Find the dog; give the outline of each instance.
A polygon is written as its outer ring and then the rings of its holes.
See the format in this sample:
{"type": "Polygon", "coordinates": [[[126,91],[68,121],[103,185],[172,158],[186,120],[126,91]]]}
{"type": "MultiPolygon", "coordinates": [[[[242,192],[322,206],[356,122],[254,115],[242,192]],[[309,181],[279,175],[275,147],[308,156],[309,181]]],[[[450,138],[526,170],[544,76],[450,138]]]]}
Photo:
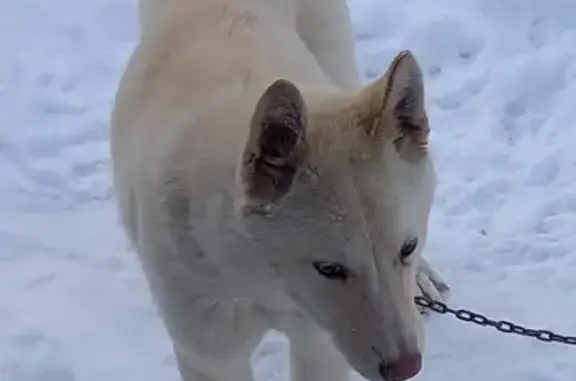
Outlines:
{"type": "Polygon", "coordinates": [[[113,178],[122,225],[138,257],[156,307],[171,340],[181,377],[185,381],[253,381],[250,357],[267,332],[275,330],[285,333],[290,342],[290,373],[292,381],[346,381],[352,368],[369,381],[402,381],[418,375],[422,367],[424,318],[414,304],[414,296],[423,294],[435,300],[445,300],[450,287],[422,256],[437,178],[428,148],[429,123],[425,109],[423,75],[415,57],[410,51],[400,51],[378,78],[365,86],[359,79],[349,9],[343,0],[139,0],[140,35],[116,91],[111,118],[111,150],[113,178]]]}

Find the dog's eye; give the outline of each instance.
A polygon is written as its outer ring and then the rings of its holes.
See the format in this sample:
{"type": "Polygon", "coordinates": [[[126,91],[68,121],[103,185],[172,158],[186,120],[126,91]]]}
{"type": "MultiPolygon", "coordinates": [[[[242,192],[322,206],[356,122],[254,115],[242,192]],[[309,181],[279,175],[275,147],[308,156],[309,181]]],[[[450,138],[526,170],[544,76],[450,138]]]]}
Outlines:
{"type": "Polygon", "coordinates": [[[319,261],[315,261],[313,264],[314,268],[322,275],[330,279],[343,281],[343,282],[347,280],[350,275],[350,270],[340,263],[319,261]]]}
{"type": "Polygon", "coordinates": [[[401,263],[405,264],[406,261],[409,257],[415,250],[418,244],[418,239],[419,238],[415,237],[410,239],[404,243],[399,254],[400,259],[401,263]]]}

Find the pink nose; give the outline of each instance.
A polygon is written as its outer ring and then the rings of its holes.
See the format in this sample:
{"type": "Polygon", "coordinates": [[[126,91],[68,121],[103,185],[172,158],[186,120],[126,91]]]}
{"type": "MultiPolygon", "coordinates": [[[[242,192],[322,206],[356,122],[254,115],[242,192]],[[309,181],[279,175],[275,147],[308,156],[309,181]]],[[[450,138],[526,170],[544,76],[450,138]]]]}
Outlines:
{"type": "Polygon", "coordinates": [[[379,371],[384,381],[403,381],[411,378],[417,375],[420,371],[422,367],[422,357],[420,353],[415,354],[406,354],[393,361],[387,361],[382,363],[379,368],[379,371]]]}

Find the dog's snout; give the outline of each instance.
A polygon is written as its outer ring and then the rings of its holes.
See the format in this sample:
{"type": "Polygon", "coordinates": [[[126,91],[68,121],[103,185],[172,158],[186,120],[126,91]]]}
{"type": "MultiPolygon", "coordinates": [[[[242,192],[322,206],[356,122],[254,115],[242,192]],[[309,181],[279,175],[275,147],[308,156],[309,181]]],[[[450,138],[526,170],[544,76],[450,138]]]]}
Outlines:
{"type": "Polygon", "coordinates": [[[394,360],[382,362],[379,367],[379,373],[385,381],[403,381],[411,378],[415,376],[420,372],[422,365],[422,357],[420,353],[413,354],[405,354],[394,360]]]}

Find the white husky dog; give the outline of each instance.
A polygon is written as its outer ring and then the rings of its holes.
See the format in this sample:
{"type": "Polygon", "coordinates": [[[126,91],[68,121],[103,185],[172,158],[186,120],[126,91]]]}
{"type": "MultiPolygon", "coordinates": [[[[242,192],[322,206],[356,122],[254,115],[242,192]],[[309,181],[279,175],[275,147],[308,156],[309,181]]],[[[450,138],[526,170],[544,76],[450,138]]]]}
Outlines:
{"type": "Polygon", "coordinates": [[[140,0],[141,36],[120,83],[113,113],[112,149],[114,178],[120,212],[127,234],[139,256],[158,310],[172,340],[181,375],[184,381],[252,381],[250,357],[268,329],[283,331],[290,340],[291,374],[292,381],[345,381],[351,367],[369,380],[399,381],[414,377],[422,368],[422,321],[412,298],[421,293],[442,301],[449,288],[421,256],[436,180],[427,147],[429,129],[424,104],[423,76],[412,53],[401,51],[380,78],[365,86],[360,83],[353,52],[351,25],[346,0],[140,0]]]}

